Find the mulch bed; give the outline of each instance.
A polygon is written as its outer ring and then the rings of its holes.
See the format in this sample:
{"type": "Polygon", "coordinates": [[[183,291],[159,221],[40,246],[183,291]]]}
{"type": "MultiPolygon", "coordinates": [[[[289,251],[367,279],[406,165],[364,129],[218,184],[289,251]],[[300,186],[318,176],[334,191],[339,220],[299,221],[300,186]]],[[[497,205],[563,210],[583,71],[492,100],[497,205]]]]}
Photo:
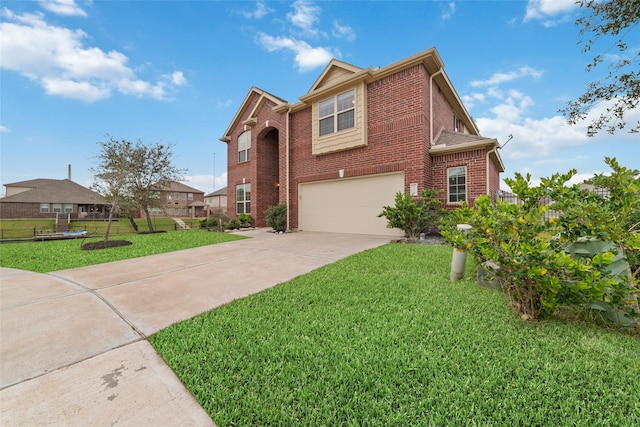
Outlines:
{"type": "Polygon", "coordinates": [[[108,240],[107,242],[103,241],[86,243],[81,246],[81,250],[95,250],[132,245],[133,243],[129,241],[123,240],[108,240]]]}

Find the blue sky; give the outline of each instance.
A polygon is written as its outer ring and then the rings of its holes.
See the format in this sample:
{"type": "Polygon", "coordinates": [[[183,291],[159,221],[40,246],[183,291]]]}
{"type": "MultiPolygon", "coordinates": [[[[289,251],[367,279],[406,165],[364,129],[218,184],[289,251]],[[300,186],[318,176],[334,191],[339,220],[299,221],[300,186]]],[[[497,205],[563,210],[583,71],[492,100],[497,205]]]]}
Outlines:
{"type": "MultiPolygon", "coordinates": [[[[515,172],[530,172],[535,179],[576,168],[579,179],[607,170],[603,157],[616,157],[626,167],[640,168],[639,137],[622,131],[613,136],[603,132],[589,139],[586,135],[587,122],[571,127],[558,112],[569,100],[578,98],[589,82],[607,71],[605,65],[588,74],[585,69],[594,53],[616,54],[611,38],[597,44],[591,54],[582,54],[575,20],[582,11],[569,0],[475,1],[115,1],[3,1],[1,10],[0,57],[0,179],[2,184],[37,178],[66,179],[68,163],[72,165],[72,180],[89,187],[93,181],[88,168],[95,165],[100,142],[108,135],[121,139],[174,144],[175,166],[186,169],[185,183],[208,193],[220,188],[226,185],[226,145],[219,140],[252,85],[294,103],[308,90],[332,57],[363,68],[387,65],[436,46],[445,64],[445,71],[485,137],[497,138],[502,145],[513,135],[513,139],[500,151],[507,170],[501,177],[512,177],[515,172]]],[[[639,27],[626,38],[630,53],[640,50],[639,27]]],[[[640,119],[640,110],[628,114],[631,124],[640,119]]]]}

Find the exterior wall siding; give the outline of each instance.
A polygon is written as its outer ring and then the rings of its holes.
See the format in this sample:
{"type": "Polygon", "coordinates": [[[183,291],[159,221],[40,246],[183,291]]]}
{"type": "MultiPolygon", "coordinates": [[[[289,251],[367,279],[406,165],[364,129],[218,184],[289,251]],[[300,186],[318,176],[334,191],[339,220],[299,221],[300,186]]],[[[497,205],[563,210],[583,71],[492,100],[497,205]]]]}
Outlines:
{"type": "Polygon", "coordinates": [[[467,170],[467,185],[466,192],[467,201],[470,206],[474,206],[474,200],[482,194],[486,194],[486,149],[477,149],[469,151],[445,154],[433,156],[432,165],[434,188],[441,190],[440,197],[444,208],[451,208],[458,207],[460,204],[452,204],[448,203],[447,192],[447,169],[451,167],[466,166],[467,170]]]}
{"type": "MultiPolygon", "coordinates": [[[[270,170],[270,163],[282,163],[274,161],[282,158],[284,149],[279,148],[284,145],[285,131],[285,114],[276,113],[272,108],[276,105],[271,101],[267,99],[255,118],[256,124],[252,126],[239,124],[230,132],[230,140],[227,145],[228,168],[227,173],[228,190],[227,199],[229,216],[233,217],[237,215],[236,198],[236,186],[244,183],[251,184],[251,214],[255,221],[255,225],[261,227],[265,226],[264,217],[264,211],[277,202],[278,190],[275,186],[275,182],[259,183],[258,178],[259,174],[267,172],[269,177],[274,177],[279,174],[270,170]],[[238,163],[238,136],[247,130],[251,130],[251,152],[249,161],[238,163]],[[268,185],[273,185],[276,196],[269,196],[265,199],[260,195],[266,192],[271,194],[271,189],[266,189],[268,185]],[[271,128],[277,130],[277,141],[269,136],[271,128]],[[266,155],[267,159],[258,160],[261,154],[266,155]],[[272,155],[272,148],[278,155],[272,155]],[[276,144],[276,149],[269,144],[276,144]]],[[[258,94],[254,94],[240,115],[243,122],[261,98],[258,94]]],[[[284,182],[282,171],[280,171],[280,182],[284,182]]]]}
{"type": "Polygon", "coordinates": [[[339,178],[340,170],[343,170],[343,178],[366,175],[401,171],[405,172],[405,191],[408,191],[410,183],[418,183],[420,190],[425,188],[428,173],[425,167],[425,160],[428,155],[428,121],[424,114],[425,86],[428,82],[428,74],[422,65],[416,65],[367,85],[367,110],[368,146],[316,156],[312,155],[312,108],[307,108],[291,115],[291,222],[290,227],[298,228],[298,185],[301,183],[339,178]]]}
{"type": "MultiPolygon", "coordinates": [[[[452,208],[460,205],[447,203],[447,169],[456,166],[467,166],[467,201],[471,204],[480,195],[488,192],[494,194],[499,188],[499,172],[493,163],[488,163],[486,148],[475,148],[465,152],[431,155],[431,137],[435,138],[442,128],[454,132],[454,110],[423,64],[418,63],[367,84],[355,84],[358,101],[364,103],[365,108],[357,108],[357,114],[367,113],[357,119],[364,122],[362,129],[357,126],[353,133],[365,137],[360,146],[343,149],[350,144],[356,144],[356,140],[342,141],[342,135],[333,136],[338,146],[324,146],[321,154],[314,154],[314,131],[317,113],[311,104],[287,114],[273,111],[274,104],[269,100],[258,110],[254,126],[242,125],[261,98],[257,92],[245,103],[235,127],[228,132],[228,212],[231,217],[236,215],[236,186],[243,183],[252,184],[251,212],[258,226],[264,226],[264,210],[278,203],[289,203],[290,229],[299,228],[299,185],[305,183],[387,173],[402,172],[404,176],[404,191],[408,192],[412,183],[418,184],[418,193],[427,188],[439,189],[443,207],[452,208]],[[248,162],[238,163],[238,136],[246,130],[251,130],[251,157],[248,162]],[[289,119],[289,151],[287,154],[287,115],[289,119]],[[290,180],[287,184],[287,166],[290,180]]],[[[325,76],[325,85],[343,76],[339,72],[325,76]]],[[[350,88],[340,88],[340,94],[350,88]]]]}

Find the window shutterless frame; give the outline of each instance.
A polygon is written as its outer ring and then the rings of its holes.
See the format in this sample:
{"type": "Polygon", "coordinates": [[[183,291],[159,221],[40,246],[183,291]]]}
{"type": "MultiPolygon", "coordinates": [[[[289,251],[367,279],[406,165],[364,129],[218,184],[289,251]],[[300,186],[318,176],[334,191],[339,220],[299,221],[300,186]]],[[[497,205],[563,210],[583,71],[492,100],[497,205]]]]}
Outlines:
{"type": "Polygon", "coordinates": [[[319,136],[322,136],[343,130],[355,127],[355,89],[353,89],[328,99],[319,102],[318,106],[319,132],[319,136]]]}
{"type": "Polygon", "coordinates": [[[246,162],[246,161],[250,160],[251,140],[251,131],[247,131],[243,133],[238,137],[238,163],[246,162]]]}
{"type": "Polygon", "coordinates": [[[466,170],[466,166],[461,166],[457,167],[452,167],[447,169],[448,184],[447,188],[448,196],[448,203],[460,203],[466,201],[466,180],[467,175],[466,170]]]}

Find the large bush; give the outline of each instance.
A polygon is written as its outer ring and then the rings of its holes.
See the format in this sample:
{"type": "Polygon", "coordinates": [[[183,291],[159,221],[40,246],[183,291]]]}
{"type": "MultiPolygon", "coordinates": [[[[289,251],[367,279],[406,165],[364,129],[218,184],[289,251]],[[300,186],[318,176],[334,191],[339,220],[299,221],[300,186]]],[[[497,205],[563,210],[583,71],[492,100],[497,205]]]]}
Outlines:
{"type": "Polygon", "coordinates": [[[265,211],[265,220],[267,225],[277,232],[285,231],[287,224],[287,204],[278,204],[280,205],[273,206],[269,208],[265,211]]]}
{"type": "Polygon", "coordinates": [[[213,209],[208,217],[200,220],[200,227],[205,228],[211,230],[224,231],[228,222],[229,222],[229,218],[224,210],[220,208],[216,208],[218,209],[213,209]]]}
{"type": "Polygon", "coordinates": [[[425,189],[418,198],[406,193],[398,192],[395,196],[395,206],[384,206],[382,212],[377,216],[387,218],[387,228],[398,228],[404,231],[407,238],[415,240],[420,233],[427,233],[434,227],[441,214],[440,206],[441,202],[436,199],[438,191],[431,189],[425,189]]]}
{"type": "Polygon", "coordinates": [[[593,303],[603,304],[633,317],[640,314],[637,295],[640,288],[638,278],[640,243],[638,219],[640,207],[640,182],[637,171],[620,167],[615,160],[606,158],[613,171],[612,175],[598,175],[590,182],[602,190],[597,193],[566,184],[577,171],[542,179],[540,185],[532,187],[530,175],[515,174],[515,179],[504,179],[519,199],[519,204],[497,201],[494,205],[488,196],[482,196],[476,200],[475,209],[466,207],[449,215],[441,224],[443,236],[453,245],[466,247],[479,263],[491,259],[501,268],[493,273],[499,277],[517,312],[526,320],[550,316],[560,306],[581,306],[593,303]],[[580,240],[593,240],[605,242],[598,251],[584,252],[577,256],[573,245],[580,240]],[[454,223],[465,222],[473,226],[471,233],[465,237],[455,230],[454,223]],[[610,265],[619,253],[625,261],[623,271],[613,270],[610,265]]]}

